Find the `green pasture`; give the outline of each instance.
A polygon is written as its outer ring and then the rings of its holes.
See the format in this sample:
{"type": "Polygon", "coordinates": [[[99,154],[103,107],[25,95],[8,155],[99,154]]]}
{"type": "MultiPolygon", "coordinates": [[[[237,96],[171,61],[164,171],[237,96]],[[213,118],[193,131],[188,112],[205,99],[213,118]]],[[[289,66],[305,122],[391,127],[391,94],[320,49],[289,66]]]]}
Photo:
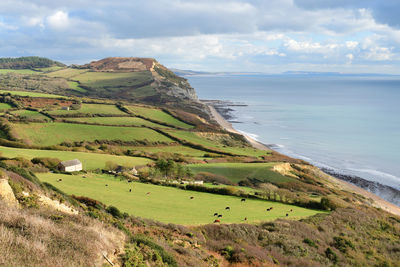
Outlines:
{"type": "Polygon", "coordinates": [[[200,172],[207,172],[223,176],[236,183],[247,178],[251,178],[259,180],[264,182],[275,183],[283,183],[293,181],[296,179],[290,177],[284,176],[272,170],[272,167],[278,163],[211,163],[209,164],[196,164],[188,165],[189,168],[196,174],[200,172]]]}
{"type": "Polygon", "coordinates": [[[243,218],[247,217],[247,222],[253,223],[263,221],[270,221],[279,218],[286,218],[286,212],[290,214],[289,219],[297,219],[302,218],[320,213],[320,211],[312,210],[275,202],[271,202],[262,200],[248,199],[244,202],[241,202],[241,198],[237,197],[183,190],[175,188],[135,182],[131,183],[107,175],[85,174],[86,179],[81,175],[68,175],[48,173],[39,173],[37,175],[40,180],[51,184],[68,194],[73,194],[79,196],[86,196],[100,201],[108,205],[112,205],[123,211],[135,216],[152,219],[166,223],[171,223],[187,225],[196,225],[212,223],[217,218],[212,215],[216,212],[222,214],[221,223],[238,223],[245,222],[243,218]],[[272,211],[266,212],[268,207],[273,207],[272,211]],[[224,210],[228,205],[231,210],[229,211],[224,210]],[[293,212],[288,211],[293,208],[293,212]],[[63,181],[58,182],[59,178],[63,181]],[[132,188],[132,192],[128,191],[132,188]]]}
{"type": "Polygon", "coordinates": [[[166,132],[175,137],[188,142],[195,144],[201,145],[204,147],[214,149],[219,151],[224,152],[232,153],[237,155],[250,156],[258,157],[264,155],[268,155],[270,151],[259,150],[252,147],[233,147],[224,145],[214,140],[210,140],[204,137],[200,136],[194,132],[176,130],[170,129],[172,130],[165,130],[166,132]]]}
{"type": "Polygon", "coordinates": [[[52,66],[52,67],[36,68],[34,70],[42,72],[53,72],[58,70],[65,69],[65,67],[57,66],[52,66]]]}
{"type": "Polygon", "coordinates": [[[64,161],[65,160],[79,159],[82,162],[84,170],[90,170],[101,169],[105,168],[106,163],[110,162],[127,167],[132,167],[141,165],[145,165],[152,161],[146,158],[136,157],[121,156],[105,154],[78,152],[66,151],[44,150],[13,148],[0,146],[0,152],[3,157],[13,158],[16,157],[22,157],[27,159],[31,159],[37,157],[42,157],[57,158],[64,161]]]}
{"type": "Polygon", "coordinates": [[[117,115],[127,115],[127,114],[119,109],[114,105],[102,104],[82,104],[80,109],[78,110],[57,110],[49,111],[48,113],[52,115],[67,115],[86,114],[91,115],[96,114],[117,115]]]}
{"type": "Polygon", "coordinates": [[[74,75],[74,80],[78,80],[82,83],[93,83],[106,80],[111,80],[127,78],[135,77],[136,76],[139,80],[141,76],[141,72],[99,72],[87,71],[82,73],[75,76],[74,75]]]}
{"type": "Polygon", "coordinates": [[[64,69],[63,69],[51,72],[46,74],[47,76],[52,77],[57,77],[66,78],[68,79],[83,73],[88,71],[88,69],[80,69],[66,68],[64,69]]]}
{"type": "Polygon", "coordinates": [[[107,126],[90,125],[66,123],[32,123],[28,124],[20,123],[14,123],[16,124],[11,124],[19,139],[21,139],[28,143],[43,146],[57,145],[63,142],[85,141],[106,140],[134,141],[137,140],[146,140],[150,142],[172,142],[172,140],[150,129],[146,128],[127,127],[107,126]]]}
{"type": "Polygon", "coordinates": [[[68,121],[84,122],[97,124],[114,125],[119,126],[117,125],[136,126],[144,126],[158,128],[166,128],[167,126],[162,125],[151,122],[137,117],[87,117],[83,118],[68,118],[68,121]]]}
{"type": "Polygon", "coordinates": [[[136,115],[138,115],[154,120],[172,125],[182,128],[186,129],[190,129],[194,127],[181,121],[170,115],[159,109],[141,106],[126,106],[127,109],[132,113],[136,115]]]}
{"type": "Polygon", "coordinates": [[[12,95],[26,96],[35,97],[55,98],[67,98],[64,96],[59,95],[42,93],[34,92],[22,91],[18,91],[6,90],[0,89],[0,94],[10,93],[12,95]]]}
{"type": "Polygon", "coordinates": [[[36,72],[36,74],[39,72],[29,69],[0,69],[0,74],[12,73],[25,74],[35,74],[36,72]]]}
{"type": "Polygon", "coordinates": [[[7,103],[0,103],[0,111],[3,111],[13,108],[12,106],[7,103]]]}
{"type": "Polygon", "coordinates": [[[79,83],[75,81],[68,81],[68,86],[69,84],[70,89],[83,93],[84,93],[88,90],[86,90],[79,86],[79,83]]]}
{"type": "Polygon", "coordinates": [[[36,111],[28,110],[17,110],[15,111],[11,111],[10,113],[18,116],[19,117],[33,120],[50,121],[51,119],[46,116],[45,116],[40,113],[36,111]]]}

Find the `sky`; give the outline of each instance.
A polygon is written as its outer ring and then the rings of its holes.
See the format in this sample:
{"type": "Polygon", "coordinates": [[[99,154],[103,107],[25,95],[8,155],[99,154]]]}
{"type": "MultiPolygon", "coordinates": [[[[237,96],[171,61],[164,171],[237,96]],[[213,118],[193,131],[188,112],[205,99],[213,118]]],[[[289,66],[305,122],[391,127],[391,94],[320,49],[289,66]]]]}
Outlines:
{"type": "Polygon", "coordinates": [[[377,73],[400,74],[400,0],[186,0],[65,0],[61,1],[45,0],[0,0],[0,57],[39,56],[47,57],[68,64],[81,64],[111,56],[132,56],[156,58],[159,62],[169,67],[205,71],[237,71],[275,73],[287,71],[310,71],[356,73],[377,73]]]}

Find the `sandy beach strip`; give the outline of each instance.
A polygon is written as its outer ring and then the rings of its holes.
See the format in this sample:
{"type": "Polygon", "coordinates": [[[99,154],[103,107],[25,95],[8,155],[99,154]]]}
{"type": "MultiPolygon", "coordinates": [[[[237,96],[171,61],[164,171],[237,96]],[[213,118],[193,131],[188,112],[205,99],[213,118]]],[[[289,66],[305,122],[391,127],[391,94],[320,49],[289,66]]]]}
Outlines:
{"type": "MultiPolygon", "coordinates": [[[[400,216],[400,207],[391,203],[368,191],[357,186],[329,175],[328,175],[333,183],[343,190],[356,193],[361,195],[368,199],[368,198],[373,200],[373,206],[381,209],[393,214],[400,216]]],[[[263,150],[272,150],[272,149],[252,138],[251,137],[236,130],[232,126],[232,124],[225,120],[216,110],[212,105],[207,105],[209,108],[214,120],[223,128],[228,131],[234,133],[242,135],[247,139],[252,146],[258,149],[263,150]]]]}

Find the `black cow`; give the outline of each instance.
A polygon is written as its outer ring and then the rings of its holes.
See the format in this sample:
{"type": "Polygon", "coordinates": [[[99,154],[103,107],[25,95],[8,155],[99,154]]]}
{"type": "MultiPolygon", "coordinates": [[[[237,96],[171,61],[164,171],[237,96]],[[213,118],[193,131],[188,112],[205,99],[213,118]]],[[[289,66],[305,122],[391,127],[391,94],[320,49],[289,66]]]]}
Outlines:
{"type": "Polygon", "coordinates": [[[230,210],[230,207],[226,207],[225,210],[230,210]]]}
{"type": "Polygon", "coordinates": [[[241,198],[241,202],[245,202],[247,200],[243,198],[242,200],[241,198]]]}
{"type": "Polygon", "coordinates": [[[218,214],[219,213],[214,213],[214,216],[217,216],[218,214]]]}
{"type": "Polygon", "coordinates": [[[220,218],[224,215],[219,214],[218,217],[219,218],[220,218]]]}
{"type": "Polygon", "coordinates": [[[129,192],[132,192],[132,189],[129,189],[129,192]]]}

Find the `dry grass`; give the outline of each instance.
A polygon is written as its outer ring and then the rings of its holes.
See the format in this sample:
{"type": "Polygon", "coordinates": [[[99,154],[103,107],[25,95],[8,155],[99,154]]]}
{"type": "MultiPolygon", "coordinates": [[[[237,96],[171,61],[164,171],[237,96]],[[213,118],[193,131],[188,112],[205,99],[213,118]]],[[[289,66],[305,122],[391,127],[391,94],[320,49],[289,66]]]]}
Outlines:
{"type": "Polygon", "coordinates": [[[6,206],[3,202],[0,202],[0,266],[98,266],[102,266],[103,262],[103,257],[101,253],[112,254],[116,248],[121,248],[124,241],[124,235],[119,231],[113,228],[107,227],[99,222],[84,216],[71,216],[50,210],[40,209],[21,210],[6,206]]]}

